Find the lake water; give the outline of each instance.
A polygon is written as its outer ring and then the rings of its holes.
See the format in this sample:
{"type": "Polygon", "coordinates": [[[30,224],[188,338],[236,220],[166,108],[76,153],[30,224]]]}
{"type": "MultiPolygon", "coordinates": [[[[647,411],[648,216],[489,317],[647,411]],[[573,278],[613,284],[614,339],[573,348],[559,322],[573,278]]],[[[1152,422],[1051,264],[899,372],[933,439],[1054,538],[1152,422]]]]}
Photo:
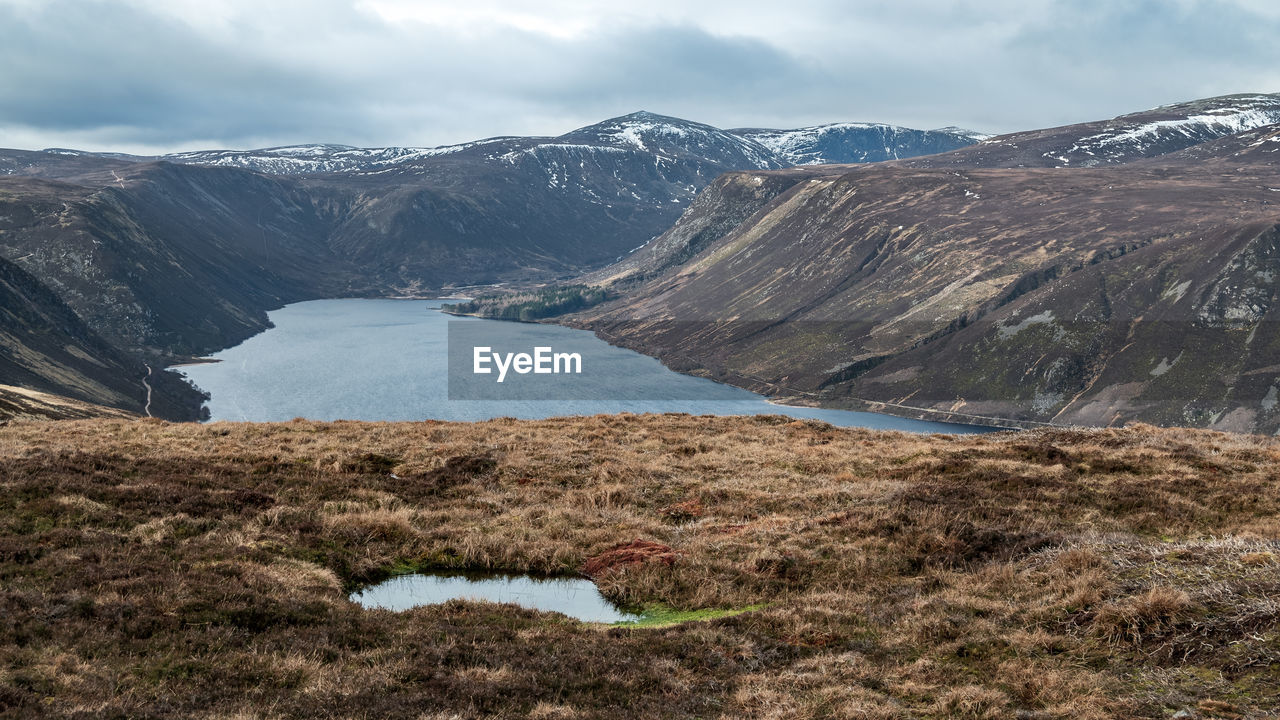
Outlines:
{"type": "MultiPolygon", "coordinates": [[[[550,325],[512,323],[449,316],[440,312],[441,300],[340,299],[297,303],[268,314],[275,327],[212,356],[221,362],[174,368],[212,396],[207,405],[213,421],[285,421],[298,417],[319,420],[415,421],[429,419],[471,421],[497,417],[538,418],[606,413],[676,412],[719,415],[776,414],[823,420],[834,425],[946,433],[984,432],[989,428],[912,420],[873,413],[778,406],[746,390],[671,371],[654,358],[606,344],[588,332],[550,325]],[[450,324],[488,323],[464,328],[517,338],[528,345],[580,348],[592,373],[558,380],[572,386],[572,396],[555,399],[450,399],[449,348],[450,324]]],[[[503,387],[516,387],[533,376],[511,374],[503,387]]],[[[480,378],[492,383],[496,375],[480,378]]]]}
{"type": "Polygon", "coordinates": [[[588,579],[563,577],[537,578],[524,575],[510,575],[479,573],[421,573],[398,576],[351,594],[349,599],[367,608],[381,608],[397,611],[455,600],[479,600],[497,603],[511,603],[530,609],[558,612],[586,622],[613,623],[639,620],[642,616],[622,611],[603,597],[594,583],[588,579]]]}

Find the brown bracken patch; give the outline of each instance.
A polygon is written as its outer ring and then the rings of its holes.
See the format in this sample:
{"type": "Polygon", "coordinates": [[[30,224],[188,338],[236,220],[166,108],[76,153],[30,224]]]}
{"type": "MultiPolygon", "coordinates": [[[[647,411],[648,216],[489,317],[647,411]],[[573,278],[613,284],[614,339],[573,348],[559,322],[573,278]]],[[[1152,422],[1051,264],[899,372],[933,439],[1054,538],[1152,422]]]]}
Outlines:
{"type": "Polygon", "coordinates": [[[706,514],[704,506],[699,499],[694,498],[667,506],[660,511],[663,516],[675,522],[685,522],[702,517],[706,514]]]}
{"type": "Polygon", "coordinates": [[[679,554],[670,547],[656,542],[637,539],[629,543],[623,544],[588,559],[582,567],[583,574],[593,578],[598,578],[627,567],[649,563],[658,563],[670,566],[674,564],[679,554]]]}

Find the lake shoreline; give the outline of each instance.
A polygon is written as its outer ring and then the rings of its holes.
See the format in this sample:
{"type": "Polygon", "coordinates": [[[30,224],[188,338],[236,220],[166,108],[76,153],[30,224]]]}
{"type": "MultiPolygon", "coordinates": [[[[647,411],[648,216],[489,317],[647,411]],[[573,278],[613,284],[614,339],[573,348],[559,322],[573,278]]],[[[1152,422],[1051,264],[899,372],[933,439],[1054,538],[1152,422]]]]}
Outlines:
{"type": "Polygon", "coordinates": [[[612,342],[608,334],[596,329],[558,322],[556,317],[528,321],[510,318],[500,318],[442,308],[438,311],[446,315],[514,323],[552,325],[590,332],[613,347],[630,350],[654,358],[674,372],[690,376],[708,379],[719,384],[746,390],[762,397],[770,404],[790,408],[809,408],[869,413],[904,419],[947,424],[984,427],[1008,431],[1050,427],[1068,427],[1050,423],[964,413],[850,398],[843,402],[808,398],[798,395],[768,395],[760,391],[760,383],[752,382],[734,383],[732,375],[721,378],[712,378],[692,372],[673,368],[660,356],[612,342]]]}

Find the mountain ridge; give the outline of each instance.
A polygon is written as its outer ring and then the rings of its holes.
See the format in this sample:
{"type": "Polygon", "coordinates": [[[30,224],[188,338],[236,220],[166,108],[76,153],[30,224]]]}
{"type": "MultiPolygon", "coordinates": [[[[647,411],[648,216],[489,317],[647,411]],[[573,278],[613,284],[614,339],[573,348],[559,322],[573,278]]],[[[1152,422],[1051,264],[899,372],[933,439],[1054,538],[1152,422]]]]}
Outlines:
{"type": "MultiPolygon", "coordinates": [[[[793,151],[776,151],[777,158],[769,158],[769,149],[755,141],[756,135],[802,136],[817,132],[849,130],[866,131],[868,139],[873,135],[902,136],[901,148],[894,148],[903,158],[942,150],[936,148],[954,149],[990,136],[954,127],[921,130],[881,123],[838,122],[789,130],[750,128],[722,129],[706,124],[644,110],[640,110],[569,131],[559,136],[499,136],[439,146],[405,146],[361,147],[330,143],[316,143],[241,150],[219,149],[186,151],[150,156],[56,148],[23,152],[75,157],[93,157],[133,162],[166,161],[187,164],[231,166],[272,174],[307,174],[357,172],[387,169],[425,159],[506,143],[517,145],[555,145],[588,138],[617,147],[617,140],[633,144],[643,125],[658,133],[677,134],[683,130],[698,130],[708,135],[718,134],[735,138],[760,169],[802,164],[860,162],[889,159],[890,151],[884,150],[885,157],[878,157],[872,148],[862,151],[831,142],[824,146],[834,154],[827,155],[819,148],[806,148],[801,155],[793,151]],[[849,160],[855,153],[869,159],[849,160]],[[618,131],[609,143],[610,127],[618,131]]],[[[851,137],[844,140],[845,144],[868,142],[862,138],[851,137]]]]}
{"type": "Polygon", "coordinates": [[[942,158],[907,160],[905,164],[916,167],[942,167],[952,165],[987,167],[1087,167],[1126,163],[1145,158],[1156,157],[1222,137],[1280,122],[1280,94],[1246,93],[1169,104],[1104,120],[989,137],[969,148],[942,158]]]}

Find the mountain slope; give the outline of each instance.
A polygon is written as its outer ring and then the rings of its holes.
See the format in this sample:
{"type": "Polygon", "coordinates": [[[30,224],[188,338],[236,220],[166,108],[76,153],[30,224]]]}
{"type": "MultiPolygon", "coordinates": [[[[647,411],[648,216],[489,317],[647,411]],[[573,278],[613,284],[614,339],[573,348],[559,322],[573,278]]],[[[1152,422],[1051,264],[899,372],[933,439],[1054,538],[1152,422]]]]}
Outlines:
{"type": "Polygon", "coordinates": [[[957,152],[905,162],[912,167],[1090,167],[1121,164],[1171,153],[1219,138],[1280,122],[1280,94],[1243,94],[1210,98],[1164,106],[1103,121],[996,136],[957,152]]]}
{"type": "MultiPolygon", "coordinates": [[[[97,335],[56,295],[30,275],[8,261],[0,260],[0,375],[7,385],[53,393],[77,400],[143,414],[148,411],[146,377],[152,388],[149,412],[158,416],[179,419],[194,419],[201,398],[198,392],[175,376],[160,372],[157,365],[150,373],[143,362],[124,353],[97,335]]],[[[23,415],[56,415],[87,416],[95,411],[78,403],[6,389],[0,392],[0,416],[23,415]]]]}
{"type": "Polygon", "coordinates": [[[135,416],[126,411],[101,405],[74,400],[66,397],[10,385],[0,385],[0,421],[19,420],[60,420],[98,418],[130,418],[135,416]]]}
{"type": "Polygon", "coordinates": [[[772,200],[806,178],[825,174],[823,170],[808,168],[795,168],[790,170],[765,173],[736,172],[723,174],[697,196],[690,207],[668,231],[607,267],[584,276],[582,281],[589,284],[631,282],[650,277],[689,259],[769,205],[772,200]]]}
{"type": "Polygon", "coordinates": [[[120,183],[97,188],[22,178],[0,179],[0,251],[52,289],[94,330],[127,349],[158,349],[177,354],[196,354],[237,342],[267,326],[264,309],[311,297],[343,293],[349,285],[341,272],[343,265],[326,249],[324,228],[307,198],[280,181],[251,173],[217,168],[192,168],[163,163],[134,165],[119,174],[120,183]]]}
{"type": "MultiPolygon", "coordinates": [[[[623,289],[623,296],[565,321],[595,330],[607,339],[658,356],[673,366],[766,392],[834,405],[868,405],[898,413],[1009,418],[1029,422],[1112,424],[1135,420],[1273,432],[1280,428],[1279,325],[1273,308],[1280,285],[1280,126],[1273,125],[1192,145],[1171,139],[1161,147],[1137,143],[1097,168],[999,168],[982,149],[1022,147],[1024,134],[925,159],[854,167],[742,174],[722,179],[666,234],[653,243],[655,259],[619,264],[592,277],[623,289]],[[725,190],[742,183],[783,188],[762,201],[725,190]],[[747,218],[725,232],[721,218],[747,218]]],[[[1055,139],[1033,148],[1037,156],[1069,151],[1107,122],[1042,133],[1055,139]]],[[[1239,103],[1234,97],[1183,105],[1189,117],[1239,103]]],[[[1109,124],[1123,128],[1151,114],[1136,114],[1109,124]]]]}

